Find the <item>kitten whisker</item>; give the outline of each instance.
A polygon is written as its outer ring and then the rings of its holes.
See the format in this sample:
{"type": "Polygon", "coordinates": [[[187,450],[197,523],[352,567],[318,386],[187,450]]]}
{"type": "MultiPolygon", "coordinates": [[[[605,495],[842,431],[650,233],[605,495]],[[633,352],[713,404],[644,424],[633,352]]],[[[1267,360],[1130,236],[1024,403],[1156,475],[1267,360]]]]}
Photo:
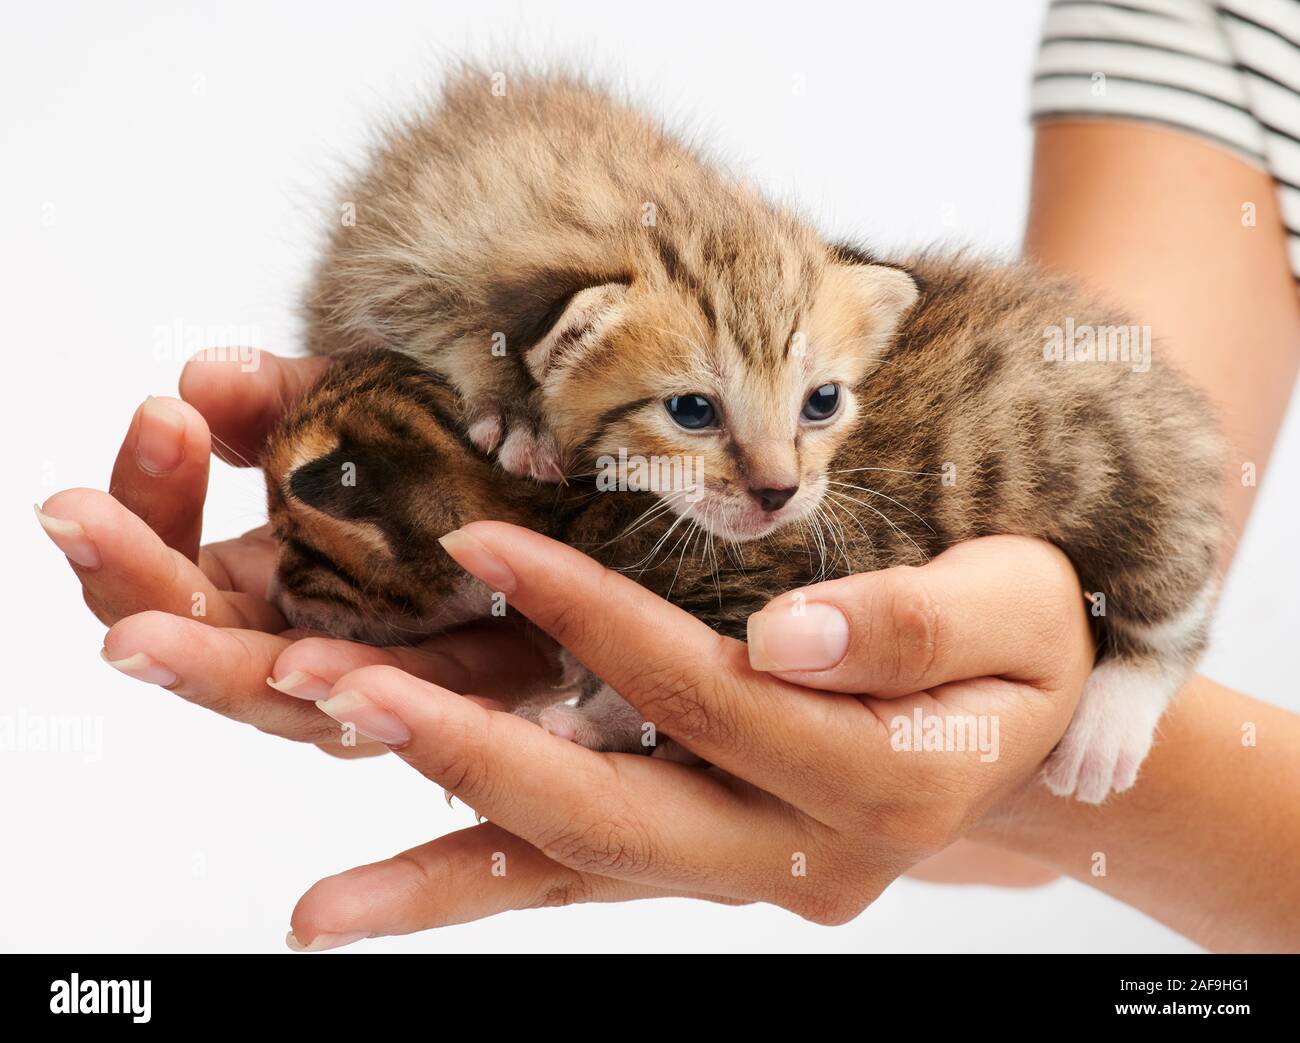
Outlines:
{"type": "Polygon", "coordinates": [[[227,442],[221,438],[214,432],[210,432],[210,437],[224,452],[227,456],[232,457],[240,462],[243,466],[250,467],[255,466],[253,462],[237,451],[227,442]]]}
{"type": "Polygon", "coordinates": [[[859,467],[828,470],[826,474],[845,474],[868,471],[884,472],[916,476],[929,476],[942,477],[942,472],[933,472],[913,471],[894,468],[872,467],[859,467]]]}
{"type": "Polygon", "coordinates": [[[877,515],[883,520],[910,544],[923,561],[928,557],[916,541],[890,518],[870,503],[840,492],[833,492],[828,490],[828,495],[836,496],[865,507],[877,515]]]}
{"type": "Polygon", "coordinates": [[[914,511],[896,499],[873,489],[844,482],[832,481],[831,485],[854,489],[869,494],[879,496],[888,500],[906,511],[923,524],[932,533],[936,532],[932,526],[914,511]]]}

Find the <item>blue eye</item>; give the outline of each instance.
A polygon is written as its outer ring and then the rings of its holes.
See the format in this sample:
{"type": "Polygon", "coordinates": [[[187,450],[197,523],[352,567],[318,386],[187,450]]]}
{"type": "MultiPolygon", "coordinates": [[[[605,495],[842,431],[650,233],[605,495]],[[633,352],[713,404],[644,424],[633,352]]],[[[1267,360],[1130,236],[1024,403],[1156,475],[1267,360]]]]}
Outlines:
{"type": "Polygon", "coordinates": [[[840,399],[840,389],[838,384],[828,383],[814,390],[806,401],[801,414],[803,418],[812,421],[818,421],[828,419],[837,411],[840,399]]]}
{"type": "Polygon", "coordinates": [[[712,425],[715,419],[715,410],[709,399],[696,393],[682,396],[675,396],[665,401],[665,408],[677,424],[685,429],[694,430],[704,429],[712,425]]]}

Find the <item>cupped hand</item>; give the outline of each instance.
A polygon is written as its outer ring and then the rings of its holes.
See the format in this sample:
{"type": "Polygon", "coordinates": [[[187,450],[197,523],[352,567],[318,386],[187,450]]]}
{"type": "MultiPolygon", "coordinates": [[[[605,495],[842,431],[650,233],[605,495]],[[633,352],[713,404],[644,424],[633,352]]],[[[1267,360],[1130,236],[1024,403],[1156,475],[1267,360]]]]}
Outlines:
{"type": "Polygon", "coordinates": [[[841,923],[857,915],[905,870],[952,843],[994,807],[1033,781],[1068,723],[1093,658],[1079,584],[1066,558],[1044,542],[998,536],[957,546],[921,568],[898,568],[817,585],[779,598],[750,620],[750,645],[720,637],[695,619],[573,549],[503,523],[479,522],[449,535],[443,545],[464,568],[484,580],[633,704],[658,737],[669,736],[713,767],[691,767],[659,758],[595,753],[392,666],[365,666],[340,675],[326,657],[300,656],[298,668],[335,682],[321,708],[340,722],[386,743],[414,768],[491,820],[394,857],[323,880],[302,897],[292,917],[291,947],[319,949],[537,906],[670,895],[775,903],[821,924],[841,923]]]}
{"type": "Polygon", "coordinates": [[[274,734],[316,744],[339,756],[387,752],[380,743],[345,744],[336,726],[310,703],[268,686],[266,679],[292,677],[295,654],[323,655],[341,671],[365,664],[390,663],[439,683],[490,694],[517,688],[529,672],[540,676],[547,666],[536,644],[501,629],[452,635],[421,647],[388,650],[321,640],[300,642],[302,652],[290,652],[299,636],[265,597],[275,565],[276,546],[265,525],[232,540],[199,546],[211,452],[236,465],[255,465],[265,437],[289,405],[317,379],[328,362],[319,358],[285,359],[260,351],[256,365],[218,353],[198,356],[186,366],[180,382],[181,398],[151,397],[136,410],[114,465],[109,492],[79,488],[54,494],[38,511],[43,528],[65,555],[81,583],[86,604],[109,628],[102,655],[117,669],[137,679],[163,686],[191,701],[274,734]]]}

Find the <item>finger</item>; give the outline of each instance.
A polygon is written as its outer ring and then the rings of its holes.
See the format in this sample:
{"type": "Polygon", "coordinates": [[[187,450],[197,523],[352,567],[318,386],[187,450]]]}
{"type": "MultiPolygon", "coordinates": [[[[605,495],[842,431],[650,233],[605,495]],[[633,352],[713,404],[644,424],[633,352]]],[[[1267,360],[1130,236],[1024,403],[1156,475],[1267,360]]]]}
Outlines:
{"type": "Polygon", "coordinates": [[[215,585],[223,590],[244,593],[265,602],[270,581],[276,570],[280,546],[269,525],[262,525],[236,538],[205,545],[200,550],[199,565],[215,585]]]}
{"type": "Polygon", "coordinates": [[[751,671],[744,644],[720,636],[699,621],[624,576],[608,570],[580,552],[531,531],[499,522],[475,522],[442,538],[442,544],[452,557],[544,630],[653,723],[657,734],[666,734],[698,756],[802,808],[825,796],[819,783],[804,768],[809,748],[826,752],[825,775],[849,771],[858,754],[848,742],[829,743],[826,737],[854,727],[863,707],[855,701],[803,691],[751,671]]]}
{"type": "Polygon", "coordinates": [[[137,409],[114,464],[109,491],[129,511],[138,516],[156,532],[163,542],[192,560],[197,559],[209,473],[211,443],[207,426],[199,412],[178,398],[150,397],[137,409]]]}
{"type": "Polygon", "coordinates": [[[540,689],[554,672],[554,666],[539,640],[521,630],[487,626],[468,628],[431,639],[418,646],[381,648],[326,638],[305,639],[292,643],[274,664],[273,686],[284,693],[313,701],[328,698],[330,688],[342,675],[366,665],[389,665],[459,694],[472,694],[513,703],[522,695],[540,689]]]}
{"type": "MultiPolygon", "coordinates": [[[[473,921],[508,911],[595,902],[611,902],[670,896],[673,892],[569,869],[542,855],[536,848],[489,822],[448,835],[390,858],[321,880],[304,894],[293,911],[287,943],[294,951],[319,951],[343,946],[365,938],[399,935],[473,921]]],[[[699,897],[735,905],[736,901],[677,891],[677,896],[699,897]]]]}
{"type": "Polygon", "coordinates": [[[600,754],[558,738],[515,715],[495,712],[393,668],[366,667],[340,678],[330,699],[317,705],[328,715],[388,744],[404,760],[485,817],[571,869],[614,876],[657,887],[698,889],[736,898],[782,897],[790,876],[790,852],[809,841],[805,833],[797,843],[790,836],[801,816],[765,793],[729,788],[714,775],[641,756],[600,754]]]}
{"type": "Polygon", "coordinates": [[[297,741],[339,746],[343,739],[337,724],[310,704],[275,691],[265,683],[273,662],[290,642],[282,637],[252,630],[220,629],[186,618],[150,610],[118,621],[106,634],[103,656],[111,666],[130,677],[166,688],[190,702],[269,733],[297,741]]]}
{"type": "Polygon", "coordinates": [[[999,536],[960,543],[920,568],[895,568],[822,583],[778,597],[749,619],[749,659],[754,667],[790,681],[818,689],[892,697],[967,678],[998,676],[1053,689],[1091,664],[1083,595],[1072,566],[1060,551],[1045,543],[1021,537],[999,536]],[[1090,661],[1070,662],[1063,649],[1084,648],[1090,661]]]}
{"type": "MultiPolygon", "coordinates": [[[[414,650],[397,647],[389,648],[365,645],[345,640],[322,637],[308,637],[296,641],[283,651],[266,683],[279,692],[311,704],[328,699],[335,682],[347,673],[369,666],[389,666],[404,670],[403,662],[416,664],[434,676],[428,679],[445,686],[436,675],[464,676],[456,664],[436,659],[432,661],[409,654],[414,650]]],[[[457,694],[492,709],[505,709],[499,701],[461,692],[457,694]]]]}
{"type": "Polygon", "coordinates": [[[212,432],[216,453],[227,462],[240,466],[256,466],[263,445],[272,428],[298,397],[314,384],[330,363],[322,357],[283,358],[259,349],[232,350],[211,349],[197,355],[186,364],[180,379],[180,392],[183,399],[193,405],[206,420],[212,432]]]}
{"type": "Polygon", "coordinates": [[[74,489],[55,494],[37,512],[41,524],[58,548],[64,552],[81,581],[87,603],[101,621],[110,624],[123,617],[151,609],[199,618],[213,626],[244,627],[276,631],[285,629],[282,615],[265,601],[231,596],[218,589],[192,561],[164,544],[153,530],[109,495],[98,490],[74,489]]]}

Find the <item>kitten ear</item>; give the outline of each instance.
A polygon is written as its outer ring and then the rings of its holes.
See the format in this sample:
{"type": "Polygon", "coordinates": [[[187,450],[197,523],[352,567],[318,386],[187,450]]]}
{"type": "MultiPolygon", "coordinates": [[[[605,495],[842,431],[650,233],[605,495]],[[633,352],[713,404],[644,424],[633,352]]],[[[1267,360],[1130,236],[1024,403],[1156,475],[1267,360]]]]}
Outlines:
{"type": "Polygon", "coordinates": [[[627,283],[611,282],[580,290],[570,297],[555,323],[524,356],[530,373],[539,385],[544,385],[547,379],[585,356],[600,340],[602,334],[618,321],[628,289],[627,283]]]}
{"type": "Polygon", "coordinates": [[[887,340],[894,332],[903,316],[916,302],[919,296],[919,288],[909,273],[901,269],[877,264],[834,264],[828,272],[828,276],[838,282],[844,291],[850,294],[873,319],[872,335],[882,341],[887,340]]]}

